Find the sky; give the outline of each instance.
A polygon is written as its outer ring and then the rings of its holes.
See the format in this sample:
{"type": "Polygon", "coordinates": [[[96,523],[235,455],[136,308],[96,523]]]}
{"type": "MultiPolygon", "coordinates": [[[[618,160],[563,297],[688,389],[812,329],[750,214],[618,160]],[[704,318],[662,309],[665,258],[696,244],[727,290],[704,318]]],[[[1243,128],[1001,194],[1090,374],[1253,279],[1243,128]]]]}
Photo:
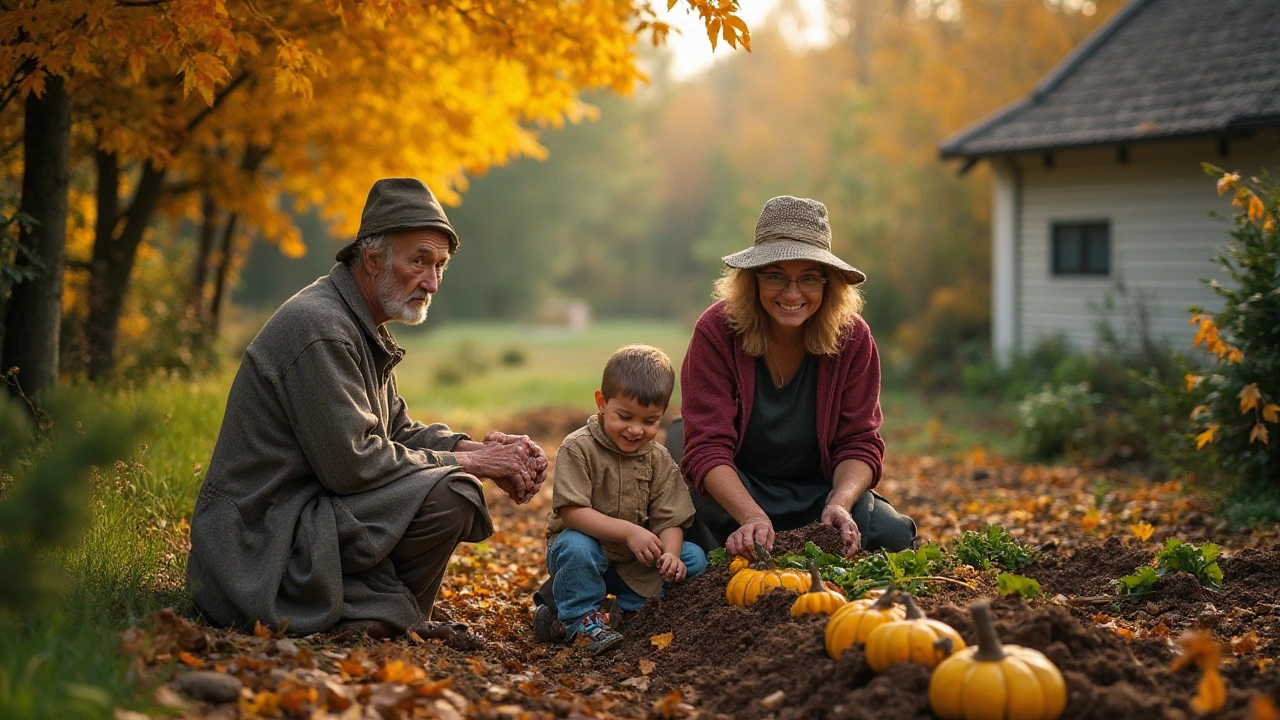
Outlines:
{"type": "MultiPolygon", "coordinates": [[[[687,4],[680,3],[661,17],[682,33],[671,33],[667,43],[673,55],[671,74],[674,80],[683,80],[706,69],[716,62],[731,56],[736,51],[721,41],[713,54],[703,23],[697,15],[687,10],[687,4]]],[[[831,35],[825,0],[786,0],[795,4],[804,20],[803,27],[788,16],[780,22],[780,30],[792,46],[796,48],[820,46],[830,41],[831,35]]],[[[781,0],[743,0],[740,16],[753,30],[781,5],[781,0]]]]}

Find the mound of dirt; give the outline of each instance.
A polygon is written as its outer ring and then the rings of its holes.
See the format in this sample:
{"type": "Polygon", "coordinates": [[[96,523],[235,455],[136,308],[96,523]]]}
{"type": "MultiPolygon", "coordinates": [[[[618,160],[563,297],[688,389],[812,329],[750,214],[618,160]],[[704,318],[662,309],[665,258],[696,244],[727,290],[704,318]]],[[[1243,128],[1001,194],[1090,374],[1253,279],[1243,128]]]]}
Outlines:
{"type": "MultiPolygon", "coordinates": [[[[652,604],[624,629],[627,640],[616,652],[590,662],[619,684],[642,688],[649,704],[676,690],[706,718],[932,718],[927,701],[928,669],[900,664],[877,676],[867,665],[860,648],[849,649],[837,661],[829,658],[823,645],[824,616],[793,618],[788,614],[795,595],[780,591],[768,593],[749,610],[729,606],[723,596],[729,573],[722,565],[693,580],[673,587],[662,602],[652,604]],[[671,633],[671,644],[660,650],[650,638],[671,633]]],[[[992,614],[1002,640],[1042,651],[1062,670],[1070,693],[1065,719],[1146,717],[1181,719],[1195,716],[1189,705],[1200,676],[1194,668],[1172,673],[1167,669],[1177,650],[1168,638],[1129,639],[1088,618],[1098,609],[1056,605],[1052,598],[1104,595],[1111,592],[1110,581],[1150,560],[1150,554],[1114,541],[1047,556],[1027,573],[1042,582],[1043,598],[1030,602],[1014,598],[992,600],[992,614]]],[[[1277,598],[1277,552],[1252,550],[1224,560],[1225,593],[1210,593],[1185,574],[1164,579],[1156,591],[1139,602],[1127,601],[1101,609],[1119,616],[1147,613],[1147,621],[1188,619],[1188,626],[1205,627],[1206,604],[1225,620],[1231,598],[1277,598]]],[[[1280,671],[1274,663],[1256,662],[1280,635],[1280,624],[1270,617],[1270,624],[1253,626],[1263,636],[1253,653],[1228,659],[1223,669],[1229,688],[1228,706],[1217,718],[1246,720],[1251,697],[1266,691],[1280,702],[1280,671]]],[[[920,598],[920,606],[933,617],[953,625],[970,644],[977,640],[966,606],[981,592],[948,583],[939,583],[936,594],[920,598]]],[[[829,552],[838,552],[839,537],[832,529],[818,526],[779,534],[775,549],[799,551],[810,540],[829,552]]]]}

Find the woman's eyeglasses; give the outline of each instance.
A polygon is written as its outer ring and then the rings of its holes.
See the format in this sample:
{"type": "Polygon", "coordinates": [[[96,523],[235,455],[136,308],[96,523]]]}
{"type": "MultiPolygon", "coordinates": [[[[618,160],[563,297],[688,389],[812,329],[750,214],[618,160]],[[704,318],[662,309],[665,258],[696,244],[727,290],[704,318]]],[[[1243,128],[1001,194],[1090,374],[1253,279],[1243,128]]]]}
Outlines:
{"type": "Polygon", "coordinates": [[[795,282],[800,291],[807,293],[819,292],[827,281],[827,277],[816,275],[806,275],[793,279],[781,273],[757,273],[759,284],[765,289],[772,292],[785,291],[791,283],[795,282]]]}

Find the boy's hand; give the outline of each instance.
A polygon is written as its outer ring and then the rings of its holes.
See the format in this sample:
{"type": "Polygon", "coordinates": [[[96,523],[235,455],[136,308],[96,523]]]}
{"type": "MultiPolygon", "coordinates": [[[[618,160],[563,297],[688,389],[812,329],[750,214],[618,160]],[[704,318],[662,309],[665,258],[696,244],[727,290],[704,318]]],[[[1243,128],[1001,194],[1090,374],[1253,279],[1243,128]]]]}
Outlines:
{"type": "Polygon", "coordinates": [[[638,561],[652,567],[663,553],[661,542],[655,534],[645,528],[635,525],[627,534],[625,542],[638,561]]]}
{"type": "Polygon", "coordinates": [[[658,569],[663,578],[671,582],[679,582],[686,578],[687,567],[678,556],[669,552],[665,552],[660,555],[658,562],[658,569]]]}

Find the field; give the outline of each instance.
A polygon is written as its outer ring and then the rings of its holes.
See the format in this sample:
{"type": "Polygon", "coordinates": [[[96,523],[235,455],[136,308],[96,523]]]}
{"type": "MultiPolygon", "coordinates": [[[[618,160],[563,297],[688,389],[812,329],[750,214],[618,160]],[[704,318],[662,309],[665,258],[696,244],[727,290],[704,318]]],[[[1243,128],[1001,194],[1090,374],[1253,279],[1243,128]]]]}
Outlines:
{"type": "MultiPolygon", "coordinates": [[[[931,717],[919,691],[928,676],[908,667],[876,677],[854,650],[832,662],[822,650],[819,619],[789,620],[783,600],[769,599],[746,611],[724,605],[724,567],[682,585],[637,620],[621,650],[596,659],[579,658],[569,647],[534,644],[529,627],[531,593],[544,574],[542,539],[550,492],[519,508],[490,493],[498,533],[487,542],[458,549],[441,596],[453,612],[490,638],[486,650],[466,655],[431,642],[353,643],[320,636],[295,640],[230,633],[196,625],[180,582],[185,567],[186,523],[220,424],[230,371],[196,383],[161,377],[139,386],[95,390],[90,395],[102,417],[148,413],[152,426],[131,455],[91,475],[92,522],[83,540],[57,558],[72,580],[61,602],[20,622],[0,625],[0,707],[5,717],[111,717],[136,720],[135,712],[203,717],[414,717],[558,717],[574,714],[599,717],[859,717],[871,707],[884,707],[879,717],[931,717]],[[231,703],[198,702],[178,680],[197,668],[234,678],[238,693],[231,703]],[[668,633],[675,639],[663,650],[649,641],[668,633]]],[[[1173,638],[1194,627],[1210,630],[1225,649],[1254,633],[1248,652],[1227,651],[1228,717],[1243,717],[1261,688],[1280,687],[1274,660],[1280,653],[1276,528],[1232,529],[1217,519],[1211,502],[1175,484],[1148,485],[1118,472],[1013,463],[1014,428],[999,406],[888,387],[883,395],[889,451],[882,491],[920,524],[921,536],[946,548],[963,533],[998,524],[1043,554],[1023,574],[1041,580],[1045,594],[1029,603],[1010,598],[996,602],[997,623],[1008,639],[1045,650],[1065,670],[1072,698],[1067,717],[1185,716],[1197,681],[1193,671],[1169,672],[1173,638]],[[1158,543],[1172,537],[1223,545],[1224,590],[1214,593],[1177,575],[1140,603],[1114,598],[1111,581],[1150,561],[1158,543]],[[1131,525],[1151,523],[1150,539],[1135,538],[1131,525]]],[[[600,324],[584,333],[500,326],[457,326],[399,336],[410,354],[397,373],[414,415],[478,433],[493,427],[534,435],[549,451],[590,412],[602,362],[618,345],[638,341],[662,346],[679,364],[687,330],[674,324],[600,324]]],[[[938,583],[921,598],[924,609],[953,623],[973,641],[962,606],[977,596],[995,597],[995,572],[951,568],[941,573],[972,587],[938,583]]],[[[784,535],[779,547],[829,542],[819,527],[784,535]]]]}

